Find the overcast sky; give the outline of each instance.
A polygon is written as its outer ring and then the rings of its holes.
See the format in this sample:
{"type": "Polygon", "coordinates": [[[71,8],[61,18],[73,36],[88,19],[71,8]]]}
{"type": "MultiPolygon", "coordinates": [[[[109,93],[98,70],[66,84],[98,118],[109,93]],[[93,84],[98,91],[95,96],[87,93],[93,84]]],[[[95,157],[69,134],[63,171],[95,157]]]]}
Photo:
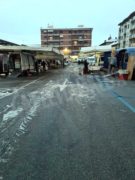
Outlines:
{"type": "Polygon", "coordinates": [[[89,27],[93,28],[93,32],[92,45],[98,45],[101,43],[111,35],[114,38],[118,36],[118,24],[131,13],[135,10],[135,0],[74,0],[66,0],[68,1],[62,0],[0,0],[0,39],[3,39],[15,42],[21,44],[40,44],[40,28],[46,28],[48,24],[52,25],[57,28],[65,28],[76,27],[79,25],[84,25],[85,27],[89,27]]]}

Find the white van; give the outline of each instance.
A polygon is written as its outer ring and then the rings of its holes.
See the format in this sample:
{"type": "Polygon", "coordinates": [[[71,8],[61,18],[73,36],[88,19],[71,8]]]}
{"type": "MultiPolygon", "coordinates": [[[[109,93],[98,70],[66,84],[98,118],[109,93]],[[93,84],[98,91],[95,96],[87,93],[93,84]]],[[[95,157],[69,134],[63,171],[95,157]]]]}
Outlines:
{"type": "Polygon", "coordinates": [[[95,66],[96,64],[96,57],[94,56],[90,56],[92,57],[87,57],[87,62],[90,64],[88,65],[95,66]]]}

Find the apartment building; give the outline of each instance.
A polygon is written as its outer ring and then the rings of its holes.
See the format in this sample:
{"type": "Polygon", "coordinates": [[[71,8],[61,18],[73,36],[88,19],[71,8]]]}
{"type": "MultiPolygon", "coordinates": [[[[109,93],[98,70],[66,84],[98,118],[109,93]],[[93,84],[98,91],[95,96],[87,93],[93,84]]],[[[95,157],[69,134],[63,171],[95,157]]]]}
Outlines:
{"type": "Polygon", "coordinates": [[[92,42],[92,28],[85,28],[81,26],[77,27],[79,28],[57,28],[49,27],[45,29],[41,29],[41,45],[44,46],[50,46],[58,48],[63,51],[65,50],[69,52],[70,52],[70,54],[74,55],[78,53],[81,47],[86,47],[91,46],[92,42]]]}
{"type": "Polygon", "coordinates": [[[119,44],[119,48],[134,47],[135,47],[135,11],[133,12],[126,18],[120,23],[119,24],[119,34],[118,38],[119,44]]]}

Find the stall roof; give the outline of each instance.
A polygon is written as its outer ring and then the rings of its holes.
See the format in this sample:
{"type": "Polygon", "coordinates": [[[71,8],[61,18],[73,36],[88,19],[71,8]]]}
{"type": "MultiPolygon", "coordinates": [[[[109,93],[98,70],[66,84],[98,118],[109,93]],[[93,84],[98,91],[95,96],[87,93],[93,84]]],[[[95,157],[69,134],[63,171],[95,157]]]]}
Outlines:
{"type": "Polygon", "coordinates": [[[85,47],[81,48],[81,52],[85,53],[90,52],[104,52],[111,51],[111,47],[112,49],[111,45],[108,45],[104,46],[99,46],[85,47]]]}
{"type": "Polygon", "coordinates": [[[38,48],[27,46],[0,46],[0,51],[9,51],[7,52],[12,51],[35,51],[33,52],[38,51],[42,51],[46,52],[49,51],[49,52],[54,50],[52,48],[52,47],[38,48]]]}
{"type": "Polygon", "coordinates": [[[118,54],[120,52],[125,52],[131,55],[135,55],[135,47],[126,47],[128,48],[119,49],[117,50],[118,54]]]}
{"type": "Polygon", "coordinates": [[[39,53],[42,54],[51,54],[51,56],[63,56],[63,54],[61,54],[61,53],[58,49],[51,47],[41,47],[39,48],[27,46],[0,46],[0,52],[19,52],[23,51],[32,53],[39,54],[39,53]]]}

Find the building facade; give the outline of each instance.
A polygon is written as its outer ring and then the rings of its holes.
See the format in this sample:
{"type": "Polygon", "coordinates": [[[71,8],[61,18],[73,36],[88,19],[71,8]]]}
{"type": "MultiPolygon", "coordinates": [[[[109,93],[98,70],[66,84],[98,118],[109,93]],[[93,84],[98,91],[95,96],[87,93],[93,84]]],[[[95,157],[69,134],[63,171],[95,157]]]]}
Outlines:
{"type": "Polygon", "coordinates": [[[92,42],[92,30],[94,29],[90,28],[79,27],[77,28],[70,28],[58,29],[51,27],[46,28],[48,29],[41,29],[41,45],[42,47],[47,46],[51,46],[63,51],[65,55],[66,53],[74,55],[78,53],[81,47],[86,47],[91,46],[92,42]]]}
{"type": "Polygon", "coordinates": [[[119,34],[118,38],[119,44],[119,48],[134,47],[135,47],[135,12],[132,13],[120,23],[119,24],[119,34]]]}

